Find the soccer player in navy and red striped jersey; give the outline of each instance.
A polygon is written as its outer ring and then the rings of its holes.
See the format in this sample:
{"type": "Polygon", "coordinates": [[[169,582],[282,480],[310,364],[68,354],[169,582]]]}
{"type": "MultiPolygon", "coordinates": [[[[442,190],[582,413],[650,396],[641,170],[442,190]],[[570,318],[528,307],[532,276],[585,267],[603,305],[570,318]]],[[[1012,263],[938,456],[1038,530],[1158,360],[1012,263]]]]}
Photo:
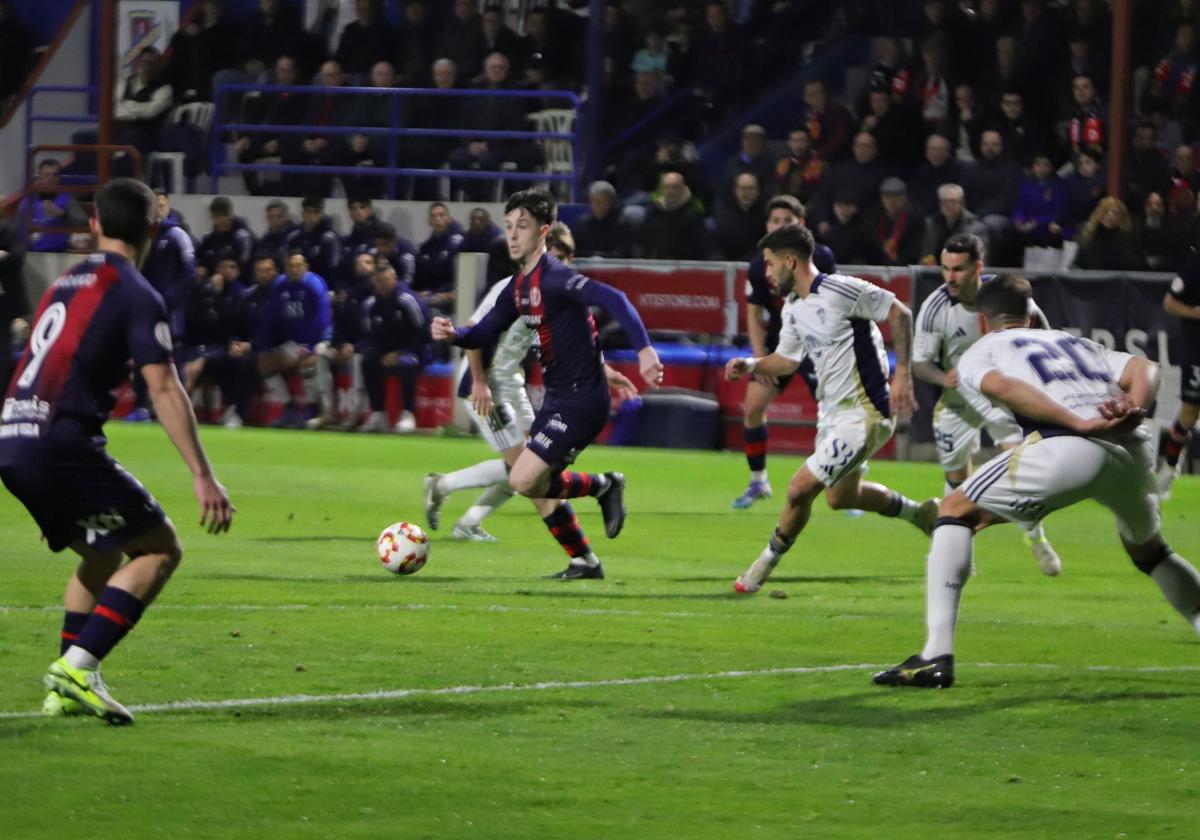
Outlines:
{"type": "Polygon", "coordinates": [[[118,178],[97,191],[92,231],[98,238],[99,252],[67,271],[50,286],[38,306],[30,338],[8,390],[0,419],[0,479],[31,513],[52,552],[71,548],[82,560],[66,586],[61,657],[51,665],[43,681],[49,692],[42,710],[51,715],[89,713],[115,724],[132,723],[132,714],[110,694],[99,672],[101,662],[134,625],[180,563],[182,551],[175,529],[155,499],[106,452],[103,428],[113,405],[112,391],[126,376],[130,357],[145,379],[160,422],[192,473],[203,524],[214,534],[228,529],[234,510],[224,489],[215,477],[199,441],[191,403],[180,382],[172,358],[172,337],[163,300],[137,269],[150,246],[155,197],[142,182],[118,178]]]}
{"type": "MultiPolygon", "coordinates": [[[[662,383],[662,366],[640,318],[622,292],[586,277],[546,253],[546,237],[556,218],[555,200],[539,189],[515,193],[506,204],[505,223],[509,255],[520,268],[510,283],[511,291],[499,296],[493,309],[475,326],[456,330],[448,318],[434,318],[432,333],[434,340],[449,340],[466,349],[487,347],[519,317],[537,333],[535,344],[543,367],[546,397],[533,422],[526,447],[510,470],[509,481],[515,491],[530,498],[552,500],[594,495],[601,506],[608,538],[615,538],[624,524],[624,476],[619,473],[588,474],[564,470],[581,450],[593,441],[608,420],[611,395],[589,306],[599,306],[613,316],[637,350],[641,375],[652,387],[662,383]]],[[[543,519],[561,543],[566,529],[576,531],[582,546],[587,542],[569,505],[547,504],[543,519]]],[[[600,563],[589,550],[572,557],[570,566],[554,576],[564,579],[604,577],[600,563]]]]}

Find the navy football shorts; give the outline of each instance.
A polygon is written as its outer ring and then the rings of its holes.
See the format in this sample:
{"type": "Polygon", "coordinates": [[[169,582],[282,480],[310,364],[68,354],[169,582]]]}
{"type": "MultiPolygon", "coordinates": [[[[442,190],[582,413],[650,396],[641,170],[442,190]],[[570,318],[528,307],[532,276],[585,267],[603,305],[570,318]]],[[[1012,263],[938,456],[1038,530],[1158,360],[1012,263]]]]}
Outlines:
{"type": "Polygon", "coordinates": [[[527,447],[545,461],[555,470],[560,470],[571,464],[580,452],[593,442],[603,429],[608,419],[611,401],[607,383],[602,381],[600,387],[584,393],[547,393],[541,408],[537,413],[530,429],[527,447]]]}
{"type": "Polygon", "coordinates": [[[1200,405],[1200,356],[1193,355],[1184,358],[1180,365],[1181,377],[1181,400],[1192,405],[1200,405]]]}
{"type": "Polygon", "coordinates": [[[90,443],[48,439],[29,443],[20,463],[0,466],[0,478],[9,491],[23,503],[40,527],[51,551],[58,552],[80,539],[99,552],[110,552],[163,523],[166,518],[161,506],[140,483],[103,449],[90,443]]]}

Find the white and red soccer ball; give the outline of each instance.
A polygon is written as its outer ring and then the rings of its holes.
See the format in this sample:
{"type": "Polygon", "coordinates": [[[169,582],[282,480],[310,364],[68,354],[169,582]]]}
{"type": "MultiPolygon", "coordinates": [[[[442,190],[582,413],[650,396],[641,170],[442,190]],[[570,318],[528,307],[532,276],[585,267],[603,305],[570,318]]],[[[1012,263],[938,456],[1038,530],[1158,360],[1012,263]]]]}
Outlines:
{"type": "Polygon", "coordinates": [[[410,575],[420,570],[426,563],[429,551],[429,540],[423,529],[412,523],[400,522],[389,526],[383,530],[377,541],[377,552],[379,560],[386,570],[399,575],[410,575]]]}

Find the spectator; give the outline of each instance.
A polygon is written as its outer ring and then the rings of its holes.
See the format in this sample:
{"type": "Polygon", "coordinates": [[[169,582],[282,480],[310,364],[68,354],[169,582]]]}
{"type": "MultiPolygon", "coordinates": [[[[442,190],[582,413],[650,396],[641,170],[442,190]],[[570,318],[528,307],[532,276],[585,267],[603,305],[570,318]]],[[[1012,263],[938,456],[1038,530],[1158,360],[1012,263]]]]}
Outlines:
{"type": "MultiPolygon", "coordinates": [[[[37,168],[38,175],[33,185],[34,193],[25,197],[26,213],[35,227],[52,227],[56,228],[83,227],[86,223],[86,216],[70,192],[58,192],[62,167],[58,160],[48,158],[40,161],[37,168]]],[[[29,234],[29,251],[36,252],[67,251],[70,247],[71,233],[66,231],[43,232],[33,228],[29,234]]]]}
{"type": "Polygon", "coordinates": [[[964,172],[965,186],[972,210],[985,224],[991,244],[989,260],[993,265],[1016,265],[1011,217],[1018,201],[1024,174],[1020,167],[1005,155],[1001,134],[993,129],[982,132],[980,143],[980,158],[976,164],[964,172]]]}
{"type": "Polygon", "coordinates": [[[437,40],[432,23],[430,22],[426,0],[404,0],[404,19],[401,23],[398,35],[398,52],[393,64],[397,69],[399,81],[403,86],[424,87],[432,81],[430,70],[438,55],[436,50],[437,40]]]}
{"type": "Polygon", "coordinates": [[[356,19],[343,28],[336,51],[333,58],[345,72],[353,76],[363,76],[379,62],[389,62],[393,59],[396,49],[394,34],[383,13],[382,4],[377,0],[354,0],[356,19]]]}
{"type": "MultiPolygon", "coordinates": [[[[530,171],[543,161],[542,145],[534,141],[471,139],[450,153],[449,162],[452,169],[498,171],[504,162],[514,163],[519,171],[530,171]]],[[[472,101],[462,122],[463,128],[493,131],[519,131],[528,130],[526,118],[527,109],[524,99],[505,96],[488,96],[482,102],[472,101]]],[[[498,52],[488,56],[484,64],[486,79],[481,87],[493,91],[509,91],[513,89],[509,79],[509,60],[498,52]]],[[[471,179],[463,189],[472,201],[485,201],[492,189],[484,179],[471,179]]]]}
{"type": "MultiPolygon", "coordinates": [[[[632,65],[635,46],[634,25],[618,4],[608,3],[605,9],[605,20],[603,36],[602,54],[605,58],[605,77],[606,89],[610,91],[624,84],[630,77],[629,69],[632,65]]],[[[665,50],[667,48],[666,40],[667,32],[664,24],[661,30],[665,50]]]]}
{"type": "Polygon", "coordinates": [[[520,36],[505,24],[503,6],[491,4],[484,7],[481,18],[482,43],[484,54],[499,53],[508,58],[512,66],[520,68],[520,60],[522,56],[522,45],[520,36]]]}
{"type": "Polygon", "coordinates": [[[829,167],[817,154],[813,148],[808,129],[801,127],[792,129],[789,133],[787,143],[788,153],[777,160],[775,170],[776,192],[793,196],[806,204],[811,202],[823,189],[827,189],[830,175],[829,167]]]}
{"type": "Polygon", "coordinates": [[[180,102],[213,101],[212,78],[219,70],[236,66],[240,33],[239,26],[224,13],[225,0],[203,0],[200,7],[200,15],[175,33],[171,40],[168,52],[171,56],[168,69],[170,82],[180,102]]]}
{"type": "Polygon", "coordinates": [[[1021,18],[1017,35],[1022,64],[1028,77],[1035,80],[1048,79],[1059,57],[1062,53],[1062,48],[1054,28],[1054,22],[1046,15],[1042,0],[1021,0],[1021,18]]]}
{"type": "Polygon", "coordinates": [[[1064,69],[1065,80],[1060,76],[1054,83],[1056,102],[1060,114],[1067,111],[1071,108],[1072,81],[1076,76],[1085,75],[1092,79],[1101,89],[1108,89],[1109,70],[1102,57],[1107,53],[1107,48],[1099,53],[1094,52],[1087,31],[1080,29],[1073,29],[1068,36],[1068,58],[1064,69]]]}
{"type": "Polygon", "coordinates": [[[1102,157],[1107,146],[1107,121],[1106,112],[1098,99],[1092,79],[1086,76],[1076,76],[1072,81],[1072,88],[1074,107],[1067,125],[1067,140],[1072,154],[1076,154],[1082,149],[1087,149],[1102,157]]]}
{"type": "Polygon", "coordinates": [[[984,128],[984,115],[976,101],[975,93],[970,85],[960,84],[954,87],[954,101],[947,116],[940,124],[937,132],[950,140],[955,158],[960,161],[975,161],[979,156],[980,137],[984,128]]]}
{"type": "Polygon", "coordinates": [[[867,214],[865,222],[867,230],[874,235],[876,247],[867,262],[871,264],[898,265],[912,265],[918,263],[925,227],[922,215],[909,206],[905,182],[898,177],[888,177],[882,184],[880,190],[880,202],[867,214]]]}
{"type": "MultiPolygon", "coordinates": [[[[366,322],[366,305],[373,292],[372,280],[376,264],[375,252],[372,248],[358,253],[350,260],[350,269],[342,287],[331,294],[331,309],[333,336],[329,351],[318,358],[316,365],[327,368],[317,380],[333,388],[336,372],[350,367],[351,384],[344,401],[345,421],[340,424],[341,431],[353,431],[362,422],[367,403],[362,380],[362,357],[355,345],[369,335],[369,326],[366,322]]],[[[335,410],[318,417],[316,421],[308,424],[311,429],[332,428],[338,421],[335,410]]],[[[339,403],[332,392],[321,397],[322,405],[333,407],[339,403]]]]}
{"type": "Polygon", "coordinates": [[[704,22],[696,36],[696,52],[704,58],[697,66],[692,80],[698,97],[713,109],[715,121],[721,122],[741,93],[746,74],[747,46],[739,26],[729,20],[728,11],[723,3],[711,0],[704,7],[704,22]]]}
{"type": "Polygon", "coordinates": [[[632,225],[627,219],[623,218],[616,190],[608,181],[595,181],[589,186],[588,195],[590,212],[579,220],[573,231],[579,257],[589,257],[630,258],[633,254],[636,234],[632,225]]]}
{"type": "Polygon", "coordinates": [[[287,203],[277,198],[269,201],[265,209],[267,230],[257,243],[255,250],[256,254],[270,254],[278,265],[285,263],[288,247],[288,242],[300,227],[292,220],[287,203]]]}
{"type": "Polygon", "coordinates": [[[825,83],[819,80],[809,80],[804,87],[804,103],[803,122],[813,143],[813,148],[818,157],[831,165],[835,165],[849,153],[851,144],[852,119],[848,111],[838,103],[830,101],[825,83]]]}
{"type": "Polygon", "coordinates": [[[202,276],[206,276],[216,270],[217,264],[222,257],[231,256],[238,261],[240,266],[248,266],[255,251],[255,237],[242,218],[235,215],[232,200],[225,196],[218,196],[212,200],[209,206],[211,232],[202,238],[197,254],[197,272],[202,276]]]}
{"type": "Polygon", "coordinates": [[[956,184],[944,184],[937,189],[938,211],[926,217],[925,235],[921,248],[921,260],[923,264],[936,265],[940,256],[943,244],[952,236],[959,233],[969,233],[980,237],[986,244],[989,240],[987,228],[975,215],[965,208],[964,199],[964,192],[961,186],[956,184]]]}
{"type": "Polygon", "coordinates": [[[881,91],[888,94],[889,99],[897,104],[907,101],[911,93],[913,80],[911,71],[906,63],[902,46],[897,38],[885,36],[876,40],[877,57],[869,72],[867,88],[869,92],[881,91]]]}
{"type": "Polygon", "coordinates": [[[771,183],[772,162],[766,151],[766,131],[761,125],[749,124],[742,128],[740,151],[727,161],[723,170],[720,183],[722,193],[727,196],[732,194],[737,176],[743,173],[748,172],[754,175],[759,185],[771,183]]]}
{"type": "Polygon", "coordinates": [[[377,262],[384,261],[391,265],[396,271],[398,278],[407,284],[414,282],[416,265],[416,249],[411,242],[399,236],[394,225],[381,221],[376,225],[374,242],[377,262]]]}
{"type": "Polygon", "coordinates": [[[525,82],[535,88],[571,88],[576,86],[578,75],[575,58],[568,42],[555,38],[551,30],[549,13],[546,9],[535,7],[528,12],[525,21],[525,35],[516,64],[524,75],[525,82]]]}
{"type": "MultiPolygon", "coordinates": [[[[243,118],[245,122],[266,125],[302,125],[309,109],[303,95],[296,92],[264,92],[260,96],[245,101],[243,118]]],[[[295,161],[300,158],[301,135],[257,131],[240,137],[234,144],[238,162],[242,164],[256,163],[267,159],[295,161]]],[[[274,83],[283,87],[297,84],[297,71],[295,59],[289,56],[281,56],[274,65],[274,83]]],[[[263,179],[258,172],[242,171],[248,192],[252,195],[264,195],[263,179]]],[[[296,181],[296,175],[285,175],[284,182],[296,181]]]]}
{"type": "Polygon", "coordinates": [[[11,13],[10,4],[7,0],[0,0],[0,108],[6,107],[8,98],[19,93],[34,63],[33,50],[35,43],[33,36],[11,13]]]}
{"type": "MultiPolygon", "coordinates": [[[[459,97],[439,96],[414,96],[410,107],[410,124],[416,128],[430,128],[453,129],[461,126],[466,108],[459,97]]],[[[401,141],[405,165],[413,168],[438,169],[445,162],[447,141],[442,138],[409,138],[401,141]]],[[[436,90],[451,90],[457,88],[457,67],[451,59],[443,58],[433,62],[430,71],[436,90]]],[[[438,179],[414,176],[409,191],[413,199],[433,198],[436,194],[438,179]]]]}
{"type": "Polygon", "coordinates": [[[485,57],[483,32],[477,9],[477,0],[453,0],[452,15],[444,24],[437,44],[436,56],[452,60],[465,78],[473,78],[479,71],[485,57]]]}
{"type": "Polygon", "coordinates": [[[911,179],[911,195],[914,202],[926,213],[937,205],[938,189],[945,183],[962,183],[963,177],[958,161],[953,158],[951,141],[943,135],[933,134],[928,137],[925,144],[925,158],[916,170],[911,179]]]}
{"type": "Polygon", "coordinates": [[[482,207],[476,207],[471,210],[469,217],[467,230],[463,232],[461,241],[458,248],[459,252],[487,253],[496,240],[503,237],[503,233],[493,221],[487,209],[482,207]]]}
{"type": "Polygon", "coordinates": [[[1177,25],[1172,50],[1158,62],[1153,71],[1141,103],[1141,112],[1176,119],[1191,126],[1196,118],[1194,86],[1197,69],[1197,59],[1195,49],[1195,26],[1188,21],[1177,25]]]}
{"type": "Polygon", "coordinates": [[[356,196],[347,200],[347,211],[352,224],[351,231],[342,239],[342,251],[343,263],[354,259],[359,255],[374,248],[376,231],[379,223],[371,198],[356,196]]]}
{"type": "Polygon", "coordinates": [[[1063,228],[1066,210],[1066,188],[1054,172],[1052,163],[1048,155],[1040,154],[1035,156],[1032,176],[1025,180],[1013,217],[1014,225],[1024,247],[1061,247],[1064,235],[1063,228]]]}
{"type": "Polygon", "coordinates": [[[1153,192],[1146,197],[1142,215],[1135,221],[1134,240],[1134,250],[1148,271],[1169,271],[1175,268],[1175,246],[1169,241],[1166,220],[1166,203],[1161,193],[1153,192]]]}
{"type": "Polygon", "coordinates": [[[297,250],[288,254],[286,273],[273,284],[269,299],[261,312],[254,347],[257,352],[258,371],[272,393],[287,406],[283,414],[273,425],[286,428],[303,428],[309,420],[316,419],[320,394],[326,390],[317,380],[320,369],[316,363],[319,356],[326,352],[332,333],[331,305],[327,286],[321,278],[310,272],[304,254],[297,250]],[[304,399],[292,401],[286,378],[298,374],[304,383],[304,399]]]}
{"type": "Polygon", "coordinates": [[[872,236],[859,212],[856,194],[848,190],[841,190],[834,195],[831,218],[820,226],[822,242],[832,250],[843,264],[866,264],[873,262],[878,250],[872,236]]]}
{"type": "Polygon", "coordinates": [[[1118,198],[1106,197],[1098,203],[1084,227],[1079,238],[1079,249],[1076,259],[1076,266],[1081,269],[1100,270],[1138,270],[1144,266],[1135,254],[1131,220],[1126,206],[1118,198]]]}
{"type": "Polygon", "coordinates": [[[1088,220],[1100,200],[1106,194],[1106,177],[1102,167],[1102,162],[1089,152],[1084,151],[1077,156],[1073,172],[1063,179],[1066,192],[1065,228],[1069,237],[1081,228],[1084,222],[1088,220]]]}
{"type": "MultiPolygon", "coordinates": [[[[962,69],[966,71],[969,82],[976,85],[987,84],[992,80],[988,78],[989,67],[986,58],[994,55],[996,40],[1008,33],[1008,25],[1005,19],[1001,0],[980,0],[976,14],[968,18],[965,33],[971,60],[967,61],[962,69]]],[[[984,93],[984,89],[977,87],[977,92],[984,93]]]]}
{"type": "MultiPolygon", "coordinates": [[[[348,138],[344,137],[338,139],[345,144],[343,164],[368,169],[404,165],[398,154],[393,162],[391,151],[397,142],[391,135],[377,135],[355,134],[348,138]]],[[[391,128],[397,125],[397,116],[394,109],[398,107],[391,96],[383,94],[363,94],[355,97],[350,118],[352,125],[379,128],[391,128]]],[[[383,196],[385,181],[383,177],[342,177],[347,195],[378,197],[383,196]]],[[[372,66],[369,87],[382,90],[394,88],[396,83],[394,69],[388,61],[380,61],[372,66]]]]}
{"type": "Polygon", "coordinates": [[[423,300],[430,309],[440,314],[449,314],[453,312],[456,295],[454,268],[454,260],[462,241],[461,225],[452,218],[446,204],[436,201],[429,208],[427,219],[431,232],[428,238],[418,246],[413,291],[423,300]]]}
{"type": "MultiPolygon", "coordinates": [[[[643,37],[643,47],[634,54],[629,67],[634,73],[645,72],[656,74],[660,78],[668,75],[669,52],[667,48],[665,27],[660,23],[654,23],[647,28],[643,37]]],[[[609,5],[609,8],[620,8],[609,5]]]]}
{"type": "Polygon", "coordinates": [[[994,101],[1008,91],[1021,96],[1023,109],[1040,121],[1048,119],[1040,108],[1041,100],[1037,92],[1030,93],[1031,83],[1017,57],[1016,40],[1010,36],[998,37],[995,43],[995,59],[990,75],[990,101],[994,101]]]}
{"type": "MultiPolygon", "coordinates": [[[[309,96],[305,124],[314,128],[353,125],[354,97],[336,93],[344,85],[345,75],[337,61],[327,61],[321,65],[319,89],[309,96]]],[[[293,163],[309,166],[334,166],[345,162],[346,135],[315,132],[301,140],[293,163]]],[[[286,194],[329,195],[332,189],[333,176],[321,173],[285,177],[285,182],[291,184],[286,194]]]]}
{"type": "MultiPolygon", "coordinates": [[[[260,8],[240,28],[242,33],[237,66],[217,71],[212,80],[214,92],[224,83],[251,84],[264,82],[268,68],[274,67],[281,56],[289,56],[299,61],[306,53],[303,31],[295,12],[279,0],[260,0],[260,8]]],[[[241,94],[230,95],[223,113],[237,113],[236,105],[241,101],[241,94]]]]}
{"type": "Polygon", "coordinates": [[[680,172],[667,169],[660,177],[659,187],[648,210],[640,232],[640,256],[647,259],[680,260],[701,260],[707,257],[705,244],[708,239],[703,210],[680,172]]]}
{"type": "Polygon", "coordinates": [[[920,158],[920,139],[923,133],[923,127],[916,111],[906,102],[897,103],[886,90],[871,90],[867,98],[867,111],[862,120],[860,128],[873,134],[880,149],[880,161],[892,171],[910,171],[920,158]]]}
{"type": "Polygon", "coordinates": [[[394,429],[398,433],[410,433],[416,429],[415,413],[418,375],[429,359],[429,314],[423,302],[409,287],[398,279],[395,270],[387,263],[377,264],[374,279],[374,295],[367,303],[368,337],[355,347],[362,356],[362,370],[371,410],[370,416],[358,431],[381,432],[388,429],[384,387],[386,376],[399,375],[404,408],[394,429]]]}
{"type": "Polygon", "coordinates": [[[155,189],[156,201],[156,212],[159,218],[170,221],[184,230],[194,241],[195,239],[181,213],[171,206],[169,197],[165,190],[159,189],[155,189]]]}
{"type": "MultiPolygon", "coordinates": [[[[174,93],[166,74],[161,52],[153,47],[145,47],[139,55],[136,70],[125,83],[121,97],[114,108],[113,117],[114,143],[133,145],[145,156],[158,146],[159,134],[174,101],[174,93]]],[[[80,140],[75,142],[97,142],[94,140],[80,140]]],[[[92,137],[95,132],[82,132],[92,137]]]]}
{"type": "Polygon", "coordinates": [[[1176,148],[1172,169],[1168,172],[1170,181],[1169,190],[1171,194],[1183,190],[1196,194],[1200,189],[1200,173],[1195,166],[1195,155],[1193,147],[1188,144],[1181,144],[1176,148]]]}
{"type": "Polygon", "coordinates": [[[1026,112],[1022,94],[1017,90],[1007,89],[1000,95],[1000,111],[988,122],[989,127],[1000,132],[1003,146],[1010,158],[1022,168],[1030,168],[1035,151],[1050,148],[1050,134],[1037,119],[1026,112]]]}
{"type": "MultiPolygon", "coordinates": [[[[855,206],[867,206],[873,203],[877,197],[880,185],[888,173],[887,168],[878,160],[878,145],[874,136],[867,132],[860,132],[854,137],[853,148],[853,158],[835,165],[830,179],[830,194],[842,192],[853,194],[855,206]]],[[[824,216],[829,219],[831,207],[827,203],[824,216]]],[[[846,259],[839,253],[839,259],[846,259]]]]}
{"type": "Polygon", "coordinates": [[[255,379],[253,369],[254,362],[248,342],[238,336],[238,327],[246,291],[240,280],[240,266],[234,258],[225,258],[219,262],[216,270],[206,279],[194,279],[188,291],[177,359],[181,367],[181,377],[186,391],[191,395],[199,385],[212,383],[220,389],[227,407],[220,420],[223,425],[232,428],[240,426],[250,415],[249,403],[255,379]]]}
{"type": "Polygon", "coordinates": [[[1146,197],[1154,191],[1166,196],[1171,186],[1169,168],[1166,159],[1157,146],[1157,130],[1151,121],[1140,121],[1134,127],[1131,152],[1127,161],[1126,195],[1131,203],[1144,203],[1146,197]]]}
{"type": "Polygon", "coordinates": [[[754,255],[766,221],[765,199],[762,194],[757,176],[748,171],[736,176],[731,196],[718,205],[716,216],[717,233],[724,259],[734,261],[747,261],[754,255]]]}
{"type": "MultiPolygon", "coordinates": [[[[28,329],[28,324],[25,320],[29,313],[29,308],[23,276],[23,271],[26,249],[20,229],[8,220],[0,216],[0,382],[6,388],[12,374],[14,358],[14,337],[21,337],[28,329]]],[[[0,24],[6,11],[0,4],[0,24]]]]}
{"type": "Polygon", "coordinates": [[[945,53],[944,42],[941,38],[933,37],[922,44],[921,51],[923,66],[916,88],[919,97],[921,115],[928,130],[934,130],[950,113],[950,85],[945,75],[945,53]]]}
{"type": "Polygon", "coordinates": [[[338,283],[342,259],[341,239],[334,228],[332,220],[324,211],[325,199],[320,196],[310,196],[303,199],[301,206],[301,226],[287,241],[288,254],[299,252],[305,257],[307,270],[316,275],[329,287],[338,283]]]}

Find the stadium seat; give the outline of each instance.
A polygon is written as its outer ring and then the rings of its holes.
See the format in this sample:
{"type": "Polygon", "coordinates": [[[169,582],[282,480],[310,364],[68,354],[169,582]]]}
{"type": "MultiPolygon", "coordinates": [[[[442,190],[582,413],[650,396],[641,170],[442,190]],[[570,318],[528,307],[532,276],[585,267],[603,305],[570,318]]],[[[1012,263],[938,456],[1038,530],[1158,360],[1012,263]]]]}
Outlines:
{"type": "MultiPolygon", "coordinates": [[[[204,139],[205,147],[208,141],[216,105],[210,102],[194,102],[175,107],[168,120],[168,124],[186,124],[195,128],[204,139]]],[[[180,151],[158,151],[150,153],[147,168],[149,179],[153,182],[158,165],[166,163],[171,173],[168,192],[184,192],[186,152],[180,151]]],[[[193,191],[188,187],[187,192],[193,191]]]]}
{"type": "MultiPolygon", "coordinates": [[[[574,150],[571,141],[542,139],[545,158],[544,171],[548,174],[572,174],[574,170],[574,150]]],[[[536,132],[557,133],[571,133],[576,115],[574,110],[564,109],[546,109],[528,114],[536,132]]],[[[556,181],[550,184],[550,190],[565,198],[568,193],[568,182],[556,181]]]]}

